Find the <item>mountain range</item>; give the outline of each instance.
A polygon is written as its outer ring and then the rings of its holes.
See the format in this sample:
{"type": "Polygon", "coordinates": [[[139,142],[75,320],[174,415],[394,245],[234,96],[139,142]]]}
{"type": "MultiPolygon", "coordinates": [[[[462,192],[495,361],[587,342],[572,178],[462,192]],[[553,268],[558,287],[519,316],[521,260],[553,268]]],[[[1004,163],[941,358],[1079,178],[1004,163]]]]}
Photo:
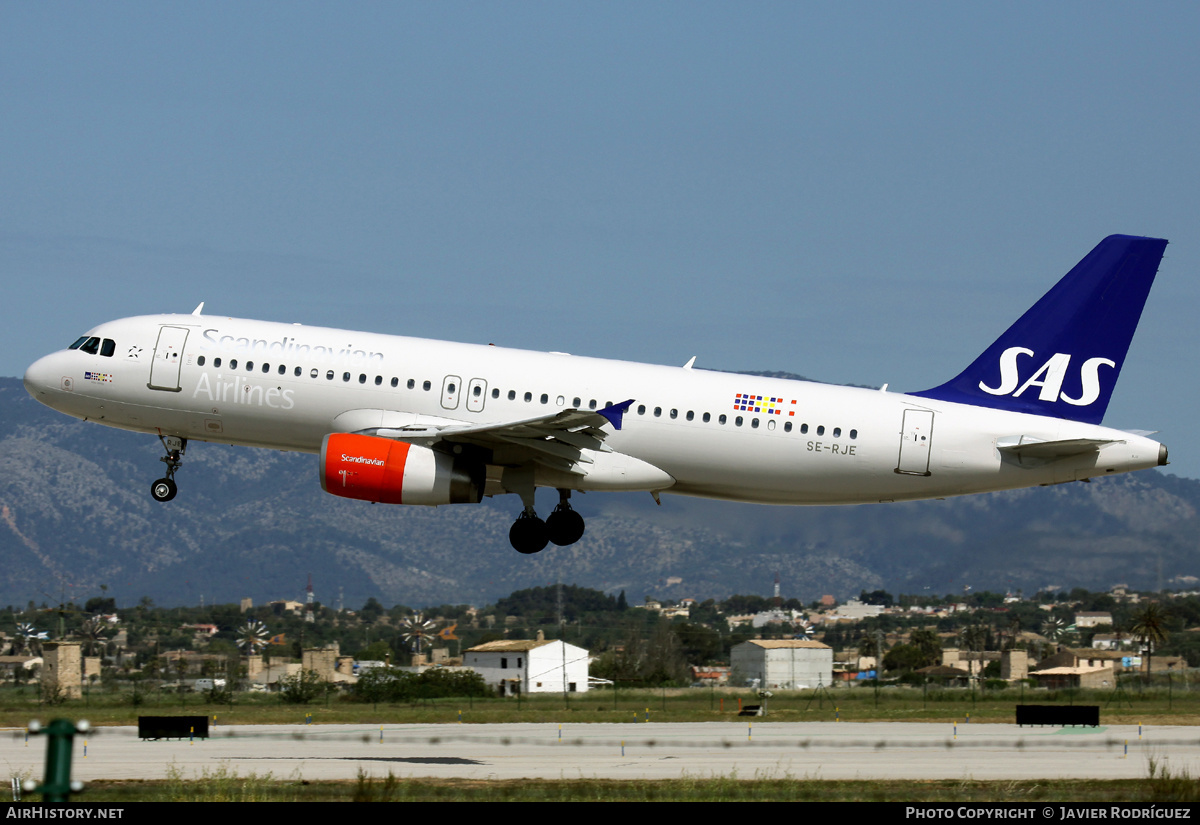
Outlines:
{"type": "MultiPolygon", "coordinates": [[[[0,377],[0,604],[53,603],[108,595],[127,607],[147,596],[162,605],[302,599],[310,573],[318,602],[357,609],[371,596],[386,605],[487,604],[518,589],[560,582],[627,594],[627,598],[720,598],[736,593],[770,595],[778,574],[782,595],[809,601],[828,593],[840,599],[881,588],[897,593],[961,593],[964,589],[1025,592],[1078,587],[1100,590],[1122,582],[1136,589],[1191,588],[1200,574],[1197,537],[1200,482],[1154,471],[1056,486],[937,501],[840,507],[773,507],[664,496],[659,507],[648,494],[577,494],[571,501],[587,520],[587,533],[578,544],[523,557],[510,548],[506,534],[521,505],[515,496],[436,508],[375,505],[329,496],[320,490],[316,456],[190,442],[178,480],[181,492],[173,502],[158,504],[149,497],[150,482],[162,475],[159,440],[71,419],[41,406],[27,395],[19,379],[0,377]]],[[[539,509],[548,512],[556,497],[543,490],[539,509]]]]}

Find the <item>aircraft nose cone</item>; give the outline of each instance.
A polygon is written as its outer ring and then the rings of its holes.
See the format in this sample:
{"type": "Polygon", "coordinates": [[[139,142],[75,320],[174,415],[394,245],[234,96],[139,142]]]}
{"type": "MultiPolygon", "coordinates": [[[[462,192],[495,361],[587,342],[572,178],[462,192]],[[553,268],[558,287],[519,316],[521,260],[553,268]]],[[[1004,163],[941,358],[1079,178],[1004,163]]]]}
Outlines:
{"type": "Polygon", "coordinates": [[[37,400],[44,402],[47,393],[53,390],[60,389],[60,385],[64,379],[60,372],[55,366],[53,356],[45,356],[32,364],[25,372],[23,382],[26,391],[37,400]]]}

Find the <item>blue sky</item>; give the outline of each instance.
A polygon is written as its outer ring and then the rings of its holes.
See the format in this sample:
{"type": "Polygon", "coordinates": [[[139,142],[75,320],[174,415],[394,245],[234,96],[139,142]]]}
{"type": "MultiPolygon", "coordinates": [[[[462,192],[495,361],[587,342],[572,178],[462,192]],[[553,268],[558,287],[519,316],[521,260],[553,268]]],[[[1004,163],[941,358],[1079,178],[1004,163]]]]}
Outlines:
{"type": "Polygon", "coordinates": [[[209,312],[650,361],[728,368],[788,370],[821,379],[922,390],[955,375],[1107,233],[1166,237],[1172,241],[1105,421],[1112,426],[1160,430],[1177,473],[1200,478],[1200,439],[1192,426],[1199,399],[1193,372],[1200,249],[1197,154],[1200,6],[1193,3],[400,3],[29,3],[0,0],[0,279],[5,292],[0,374],[11,375],[100,321],[132,314],[190,310],[203,299],[209,312]]]}

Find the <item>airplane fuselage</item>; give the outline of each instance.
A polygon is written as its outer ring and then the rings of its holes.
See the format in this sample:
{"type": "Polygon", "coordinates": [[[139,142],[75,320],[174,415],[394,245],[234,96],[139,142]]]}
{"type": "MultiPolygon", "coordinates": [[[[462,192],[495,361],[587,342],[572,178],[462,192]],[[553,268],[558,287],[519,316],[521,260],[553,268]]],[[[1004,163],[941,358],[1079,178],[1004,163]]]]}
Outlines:
{"type": "MultiPolygon", "coordinates": [[[[573,490],[640,490],[772,504],[841,504],[933,498],[1065,482],[1165,464],[1165,448],[1149,438],[1088,423],[861,388],[334,329],[198,315],[163,315],[128,318],[102,324],[85,335],[101,344],[52,353],[29,367],[25,385],[38,400],[69,415],[124,429],[216,443],[316,453],[328,434],[515,421],[572,409],[597,411],[632,398],[621,427],[604,441],[611,450],[575,473],[537,465],[534,484],[573,490]],[[1099,448],[1051,458],[1008,454],[1001,447],[1023,439],[1032,442],[1090,441],[1099,448]]],[[[520,448],[499,446],[487,452],[487,495],[507,492],[503,470],[521,462],[520,448]]]]}

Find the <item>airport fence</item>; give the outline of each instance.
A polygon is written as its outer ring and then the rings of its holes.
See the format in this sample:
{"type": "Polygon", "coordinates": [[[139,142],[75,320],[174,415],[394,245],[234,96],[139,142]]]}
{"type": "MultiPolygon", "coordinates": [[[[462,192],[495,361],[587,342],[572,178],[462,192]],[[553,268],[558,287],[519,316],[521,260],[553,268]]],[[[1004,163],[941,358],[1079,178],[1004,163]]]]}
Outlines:
{"type": "Polygon", "coordinates": [[[273,694],[227,692],[217,702],[212,695],[163,691],[93,688],[80,699],[49,701],[33,688],[0,687],[0,725],[23,726],[29,719],[63,715],[85,717],[100,725],[135,724],[137,716],[172,713],[209,715],[231,723],[272,724],[297,722],[310,716],[324,723],[395,721],[418,723],[453,722],[464,716],[471,722],[545,721],[566,715],[577,721],[710,721],[734,718],[749,707],[760,707],[763,718],[781,721],[945,721],[1014,722],[1017,704],[1098,705],[1104,724],[1200,724],[1200,679],[1153,687],[1127,683],[1108,690],[1047,690],[1022,687],[993,690],[955,688],[865,687],[772,692],[767,698],[745,688],[633,688],[608,686],[581,693],[532,694],[502,698],[456,697],[418,699],[401,703],[361,703],[331,691],[308,703],[289,705],[273,694]]]}

